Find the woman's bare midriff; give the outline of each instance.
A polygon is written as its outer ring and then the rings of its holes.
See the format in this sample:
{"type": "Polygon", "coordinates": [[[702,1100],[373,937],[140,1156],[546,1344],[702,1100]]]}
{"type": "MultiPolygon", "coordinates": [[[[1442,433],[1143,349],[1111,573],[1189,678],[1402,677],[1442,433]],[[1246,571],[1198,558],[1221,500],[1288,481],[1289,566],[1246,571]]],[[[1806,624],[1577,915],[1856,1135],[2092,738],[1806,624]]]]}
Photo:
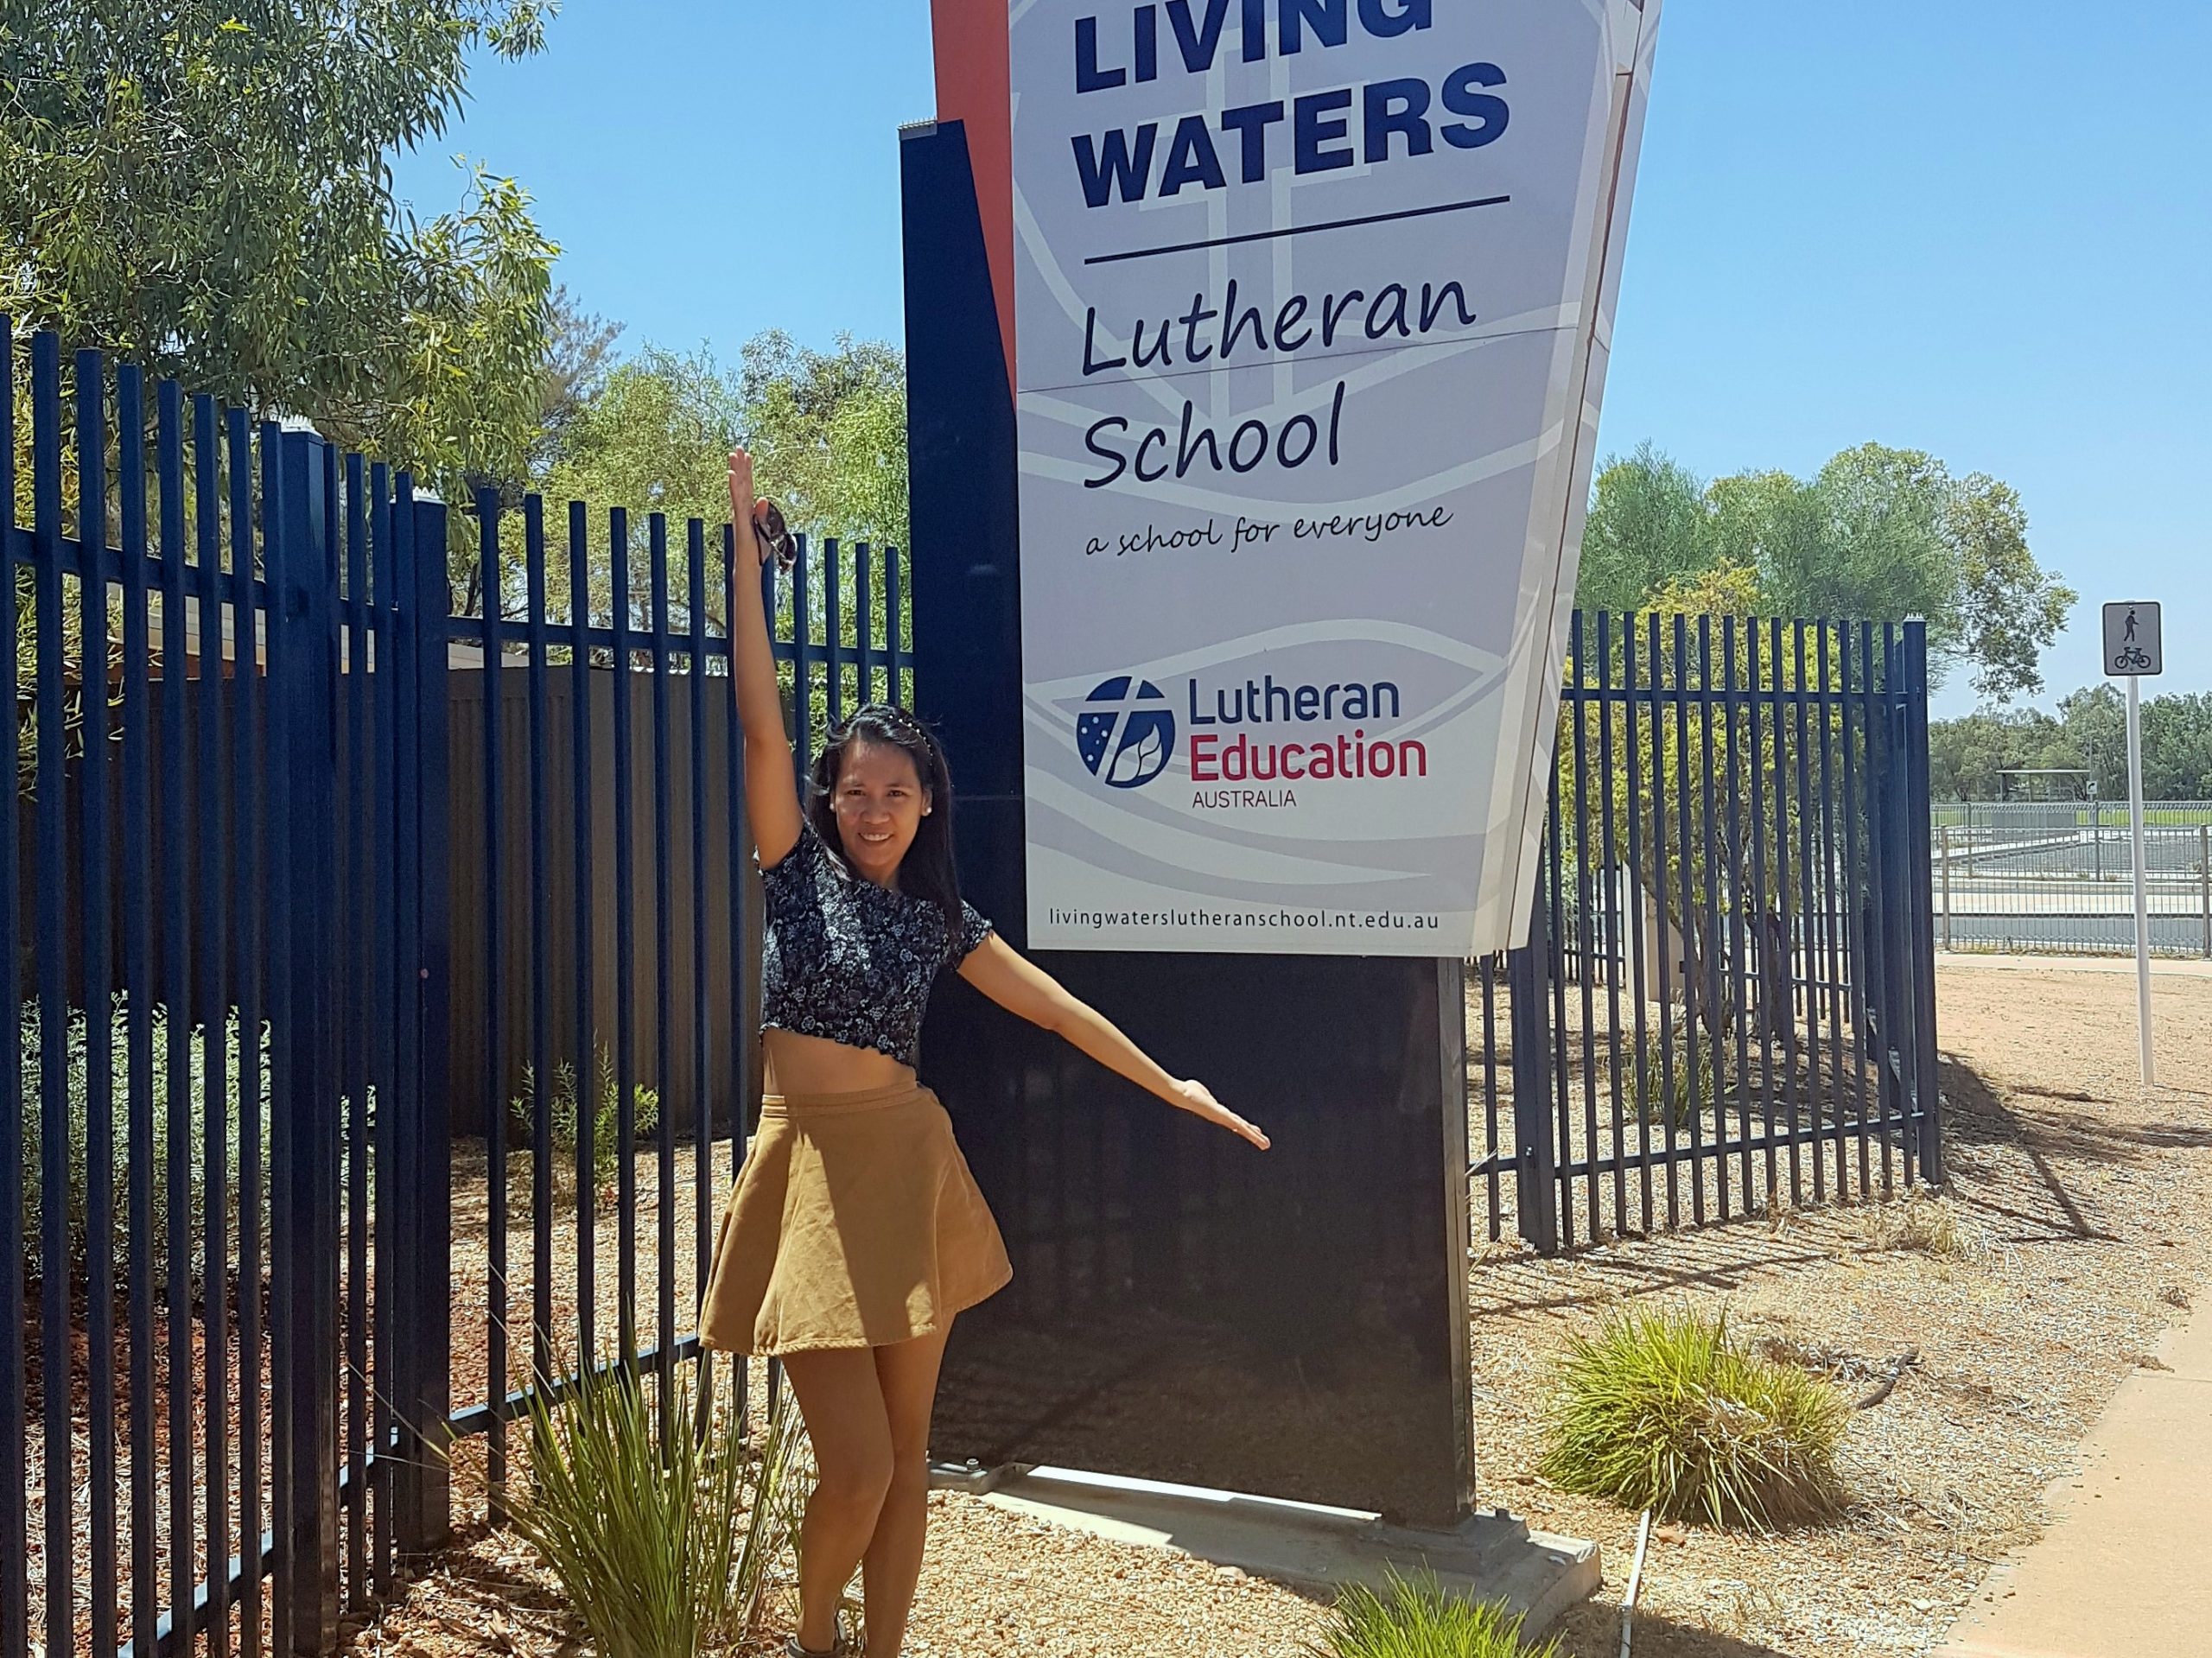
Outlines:
{"type": "Polygon", "coordinates": [[[909,1066],[878,1051],[856,1047],[821,1038],[772,1028],[763,1032],[766,1064],[765,1089],[767,1094],[805,1096],[858,1092],[915,1084],[915,1072],[909,1066]]]}

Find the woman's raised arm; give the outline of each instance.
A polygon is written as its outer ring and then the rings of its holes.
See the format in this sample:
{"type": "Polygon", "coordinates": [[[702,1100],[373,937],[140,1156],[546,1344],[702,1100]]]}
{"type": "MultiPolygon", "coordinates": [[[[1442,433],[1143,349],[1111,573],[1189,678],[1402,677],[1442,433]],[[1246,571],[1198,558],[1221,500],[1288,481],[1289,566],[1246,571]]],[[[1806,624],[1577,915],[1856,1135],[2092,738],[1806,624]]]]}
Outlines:
{"type": "Polygon", "coordinates": [[[1202,1082],[1173,1077],[1114,1025],[992,933],[959,963],[958,974],[988,998],[1027,1021],[1056,1034],[1093,1059],[1174,1106],[1234,1133],[1261,1150],[1269,1149],[1270,1139],[1261,1128],[1220,1103],[1202,1082]]]}
{"type": "Polygon", "coordinates": [[[747,804],[756,847],[764,868],[779,863],[796,846],[801,832],[801,817],[794,785],[791,750],[788,741],[758,569],[766,560],[753,529],[757,502],[751,456],[741,448],[728,456],[728,480],[734,546],[728,613],[737,712],[744,738],[747,804]]]}

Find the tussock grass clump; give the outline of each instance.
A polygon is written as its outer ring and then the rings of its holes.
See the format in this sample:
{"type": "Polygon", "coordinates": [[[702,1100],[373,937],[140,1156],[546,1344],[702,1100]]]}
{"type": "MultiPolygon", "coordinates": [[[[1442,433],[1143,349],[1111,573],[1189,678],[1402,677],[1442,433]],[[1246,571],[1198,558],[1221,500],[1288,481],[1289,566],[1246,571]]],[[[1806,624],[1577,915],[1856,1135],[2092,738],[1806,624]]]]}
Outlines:
{"type": "Polygon", "coordinates": [[[618,1368],[585,1378],[556,1403],[534,1402],[529,1423],[530,1478],[510,1506],[513,1528],[551,1569],[601,1658],[684,1658],[730,1648],[752,1629],[773,1570],[792,1549],[806,1493],[804,1440],[786,1392],[757,1446],[748,1443],[747,1424],[729,1400],[711,1400],[703,1423],[695,1420],[696,1398],[680,1384],[663,1401],[651,1378],[618,1368]]]}
{"type": "Polygon", "coordinates": [[[1873,1250],[1916,1253],[1939,1260],[1969,1265],[1990,1265],[2003,1254],[1992,1235],[1969,1219],[1953,1199],[1916,1185],[1900,1198],[1868,1206],[1859,1212],[1858,1229],[1861,1243],[1873,1250]]]}
{"type": "Polygon", "coordinates": [[[1319,1651],[1329,1658],[1560,1658],[1556,1642],[1536,1644],[1522,1638],[1522,1619],[1509,1616],[1500,1604],[1467,1602],[1446,1595],[1431,1575],[1408,1580],[1392,1572],[1381,1595],[1363,1585],[1349,1585],[1339,1593],[1319,1651]]]}
{"type": "Polygon", "coordinates": [[[1635,1101],[1639,1122],[1675,1131],[1685,1131],[1693,1118],[1725,1110],[1722,1096],[1725,1085],[1708,1054],[1678,1054],[1667,1064],[1656,1050],[1647,1057],[1637,1078],[1635,1101]]]}
{"type": "Polygon", "coordinates": [[[1828,1382],[1761,1356],[1731,1338],[1725,1322],[1685,1309],[1659,1312],[1638,1311],[1608,1315],[1596,1334],[1573,1337],[1560,1363],[1541,1473],[1568,1491],[1611,1499],[1634,1511],[1649,1508],[1663,1519],[1721,1528],[1765,1531],[1822,1518],[1835,1510],[1842,1496],[1834,1456],[1851,1415],[1850,1403],[1828,1382]]]}

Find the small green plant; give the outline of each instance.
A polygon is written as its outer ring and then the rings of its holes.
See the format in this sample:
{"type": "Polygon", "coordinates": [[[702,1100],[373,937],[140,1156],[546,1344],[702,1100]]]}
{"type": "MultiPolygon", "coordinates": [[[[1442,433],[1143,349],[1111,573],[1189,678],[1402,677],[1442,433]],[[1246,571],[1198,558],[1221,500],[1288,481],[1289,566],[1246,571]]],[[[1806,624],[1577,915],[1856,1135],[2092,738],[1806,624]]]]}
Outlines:
{"type": "Polygon", "coordinates": [[[1675,1130],[1686,1129],[1693,1115],[1720,1109],[1714,1065],[1709,1053],[1698,1052],[1694,1064],[1688,1052],[1675,1055],[1670,1064],[1662,1064],[1660,1054],[1656,1050],[1647,1056],[1635,1086],[1638,1121],[1675,1130]]]}
{"type": "Polygon", "coordinates": [[[793,1560],[810,1459],[788,1392],[780,1398],[756,1447],[731,1395],[709,1399],[702,1413],[693,1388],[674,1384],[664,1396],[645,1375],[617,1364],[588,1375],[553,1405],[534,1394],[530,1418],[528,1481],[508,1505],[513,1528],[551,1569],[601,1658],[683,1658],[730,1649],[755,1627],[766,1591],[780,1566],[793,1560]]]}
{"type": "MultiPolygon", "coordinates": [[[[596,1093],[591,1117],[594,1190],[603,1191],[612,1183],[620,1161],[619,1131],[621,1095],[608,1049],[601,1044],[596,1054],[596,1093]]],[[[557,1186],[565,1191],[573,1188],[576,1150],[581,1141],[582,1109],[575,1067],[565,1060],[556,1064],[549,1113],[557,1186]]],[[[633,1140],[639,1142],[657,1129],[660,1104],[658,1090],[632,1084],[633,1140]]],[[[526,1135],[534,1119],[537,1084],[535,1072],[525,1067],[522,1094],[511,1102],[511,1112],[526,1135]]]]}
{"type": "MultiPolygon", "coordinates": [[[[204,1027],[190,1031],[182,1084],[188,1188],[182,1205],[171,1204],[170,1018],[164,1006],[146,1008],[149,1049],[148,1101],[151,1132],[147,1151],[151,1208],[152,1273],[157,1285],[167,1279],[173,1225],[196,1285],[204,1267],[209,1096],[204,1027]]],[[[83,1262],[90,1248],[90,1194],[92,1025],[85,1011],[72,1009],[58,1051],[66,1080],[67,1187],[61,1197],[71,1262],[83,1262]]],[[[44,1162],[46,1068],[57,1050],[47,1039],[39,1005],[34,1000],[19,1007],[19,1039],[22,1083],[25,1260],[39,1262],[47,1202],[44,1162]]],[[[111,1147],[109,1173],[115,1229],[108,1247],[119,1254],[130,1224],[131,1151],[130,1015],[125,998],[118,993],[111,1002],[106,1035],[111,1147]]],[[[223,1072],[220,1135],[229,1197],[223,1225],[235,1228],[239,1215],[237,1181],[241,1165],[241,1070],[245,1049],[238,1013],[228,1013],[220,1048],[223,1072]]],[[[269,1032],[265,1024],[259,1031],[260,1143],[266,1171],[271,1117],[269,1032]]],[[[260,1196],[264,1217],[267,1212],[266,1188],[260,1196]]]]}
{"type": "Polygon", "coordinates": [[[1648,1508],[1667,1520],[1763,1531],[1820,1519],[1834,1511],[1842,1495],[1834,1457],[1851,1415],[1849,1401],[1827,1382],[1766,1359],[1732,1339],[1725,1318],[1707,1318],[1687,1307],[1667,1312],[1637,1311],[1608,1315],[1596,1334],[1572,1337],[1559,1367],[1541,1472],[1566,1490],[1614,1500],[1633,1511],[1648,1508]]]}
{"type": "Polygon", "coordinates": [[[1431,1574],[1408,1580],[1393,1571],[1380,1595],[1363,1585],[1349,1585],[1338,1593],[1319,1651],[1329,1658],[1559,1658],[1556,1642],[1536,1644],[1522,1637],[1523,1619],[1510,1616],[1501,1604],[1466,1602],[1446,1594],[1431,1574]]]}

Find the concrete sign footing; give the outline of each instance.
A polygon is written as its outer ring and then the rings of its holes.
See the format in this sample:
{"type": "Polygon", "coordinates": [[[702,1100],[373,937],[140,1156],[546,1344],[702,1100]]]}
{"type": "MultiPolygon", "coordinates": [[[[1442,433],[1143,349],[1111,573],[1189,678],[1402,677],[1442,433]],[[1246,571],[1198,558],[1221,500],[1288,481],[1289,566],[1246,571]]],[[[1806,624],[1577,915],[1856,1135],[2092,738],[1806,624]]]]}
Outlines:
{"type": "Polygon", "coordinates": [[[1380,1589],[1392,1569],[1402,1575],[1431,1572],[1447,1592],[1472,1601],[1503,1602],[1536,1636],[1599,1587],[1603,1573],[1598,1544],[1535,1532],[1503,1510],[1475,1514],[1448,1532],[1388,1525],[1370,1513],[1148,1481],[1018,1465],[1005,1471],[947,1467],[940,1485],[980,1492],[996,1507],[1116,1540],[1165,1548],[1299,1588],[1325,1591],[1355,1581],[1380,1589]]]}

